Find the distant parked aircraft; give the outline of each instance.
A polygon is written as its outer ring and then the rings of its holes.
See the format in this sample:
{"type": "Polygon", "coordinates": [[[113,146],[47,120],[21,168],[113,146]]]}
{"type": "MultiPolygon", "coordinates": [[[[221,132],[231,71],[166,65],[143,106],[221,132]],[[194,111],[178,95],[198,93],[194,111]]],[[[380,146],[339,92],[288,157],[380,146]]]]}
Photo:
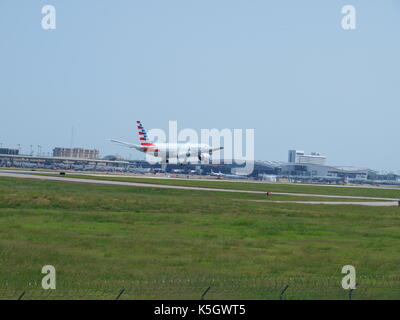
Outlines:
{"type": "Polygon", "coordinates": [[[244,175],[227,174],[222,173],[220,172],[216,173],[211,170],[211,175],[213,176],[229,178],[234,179],[247,179],[248,177],[244,175]]]}
{"type": "Polygon", "coordinates": [[[138,173],[144,174],[145,173],[149,173],[151,172],[151,168],[144,168],[140,167],[136,167],[134,168],[129,168],[129,172],[138,173]]]}
{"type": "Polygon", "coordinates": [[[140,141],[140,145],[112,139],[110,141],[127,147],[132,148],[150,155],[161,159],[162,162],[169,163],[171,159],[177,160],[177,163],[185,163],[196,162],[210,159],[213,152],[224,149],[221,147],[217,147],[213,148],[207,144],[179,143],[155,143],[149,142],[146,131],[140,121],[137,121],[137,125],[140,141]]]}

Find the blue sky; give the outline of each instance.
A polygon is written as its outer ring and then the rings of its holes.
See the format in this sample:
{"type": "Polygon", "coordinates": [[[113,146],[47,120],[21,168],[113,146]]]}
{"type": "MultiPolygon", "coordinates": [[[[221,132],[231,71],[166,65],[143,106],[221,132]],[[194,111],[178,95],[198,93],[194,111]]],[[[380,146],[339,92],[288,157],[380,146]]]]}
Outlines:
{"type": "Polygon", "coordinates": [[[115,153],[140,159],[140,154],[109,143],[106,138],[137,141],[134,120],[141,119],[146,128],[167,128],[169,120],[177,120],[179,128],[255,128],[255,159],[286,160],[288,148],[317,151],[327,156],[330,164],[363,166],[384,170],[400,170],[399,126],[400,116],[400,42],[398,37],[400,29],[400,2],[396,0],[302,0],[257,1],[217,0],[102,1],[98,0],[1,0],[0,5],[0,104],[1,111],[0,144],[13,147],[20,143],[23,150],[28,151],[30,145],[42,145],[47,152],[56,146],[69,146],[74,126],[74,146],[99,148],[103,155],[115,153]],[[357,8],[357,30],[345,31],[341,28],[341,7],[348,3],[357,8]],[[47,4],[55,5],[57,12],[57,30],[46,31],[41,28],[41,7],[47,4]]]}

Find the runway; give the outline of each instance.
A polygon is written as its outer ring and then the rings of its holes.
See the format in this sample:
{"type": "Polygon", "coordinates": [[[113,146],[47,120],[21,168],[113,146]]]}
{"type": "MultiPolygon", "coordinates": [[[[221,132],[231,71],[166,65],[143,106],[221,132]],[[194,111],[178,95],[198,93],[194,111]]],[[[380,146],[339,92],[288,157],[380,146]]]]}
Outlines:
{"type": "Polygon", "coordinates": [[[258,202],[262,202],[283,203],[289,203],[308,204],[339,205],[355,205],[374,206],[378,207],[383,206],[398,206],[398,202],[396,201],[365,201],[361,202],[361,201],[356,202],[348,201],[288,201],[266,200],[249,200],[247,201],[258,202]]]}
{"type": "MultiPolygon", "coordinates": [[[[75,183],[83,183],[101,185],[125,186],[149,188],[171,189],[186,190],[201,191],[224,192],[236,193],[267,194],[263,191],[243,190],[225,189],[201,187],[181,186],[168,185],[145,183],[131,182],[87,179],[83,178],[74,178],[63,176],[58,177],[24,173],[10,172],[0,171],[0,177],[7,177],[29,179],[45,181],[57,181],[75,183]]],[[[352,205],[379,206],[393,206],[398,205],[398,199],[387,198],[364,197],[312,194],[290,193],[272,192],[269,194],[288,196],[309,197],[328,198],[351,199],[358,200],[372,200],[370,201],[352,201],[354,202],[346,201],[278,201],[266,200],[250,200],[253,201],[265,202],[286,203],[313,204],[320,204],[337,205],[341,204],[352,205]]]]}

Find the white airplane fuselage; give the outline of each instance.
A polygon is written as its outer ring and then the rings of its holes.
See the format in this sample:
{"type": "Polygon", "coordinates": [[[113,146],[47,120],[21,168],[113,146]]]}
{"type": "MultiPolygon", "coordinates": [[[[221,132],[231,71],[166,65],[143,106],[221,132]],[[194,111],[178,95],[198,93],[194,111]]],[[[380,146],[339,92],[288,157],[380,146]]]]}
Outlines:
{"type": "Polygon", "coordinates": [[[164,143],[150,142],[147,137],[147,133],[140,121],[136,121],[137,125],[140,144],[134,144],[112,139],[109,141],[117,143],[126,147],[133,148],[150,156],[158,159],[164,162],[168,163],[172,160],[178,163],[183,163],[204,161],[208,161],[211,157],[212,153],[223,149],[223,147],[211,147],[210,145],[202,143],[164,143]]]}
{"type": "Polygon", "coordinates": [[[187,162],[200,161],[210,158],[212,152],[221,149],[219,148],[212,148],[207,144],[178,143],[149,143],[145,145],[133,145],[132,147],[139,151],[143,152],[149,155],[154,157],[159,158],[163,161],[169,162],[169,160],[176,159],[179,163],[183,162],[187,162]]]}

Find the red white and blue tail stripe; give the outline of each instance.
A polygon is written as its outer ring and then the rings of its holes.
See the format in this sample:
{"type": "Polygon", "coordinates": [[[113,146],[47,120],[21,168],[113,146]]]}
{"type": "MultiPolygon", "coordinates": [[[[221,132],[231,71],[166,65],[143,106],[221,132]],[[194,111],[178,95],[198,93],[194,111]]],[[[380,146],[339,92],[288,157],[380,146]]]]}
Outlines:
{"type": "Polygon", "coordinates": [[[154,144],[153,143],[149,143],[147,133],[142,124],[141,121],[135,121],[137,122],[137,126],[139,135],[140,143],[141,146],[154,146],[154,144]]]}

